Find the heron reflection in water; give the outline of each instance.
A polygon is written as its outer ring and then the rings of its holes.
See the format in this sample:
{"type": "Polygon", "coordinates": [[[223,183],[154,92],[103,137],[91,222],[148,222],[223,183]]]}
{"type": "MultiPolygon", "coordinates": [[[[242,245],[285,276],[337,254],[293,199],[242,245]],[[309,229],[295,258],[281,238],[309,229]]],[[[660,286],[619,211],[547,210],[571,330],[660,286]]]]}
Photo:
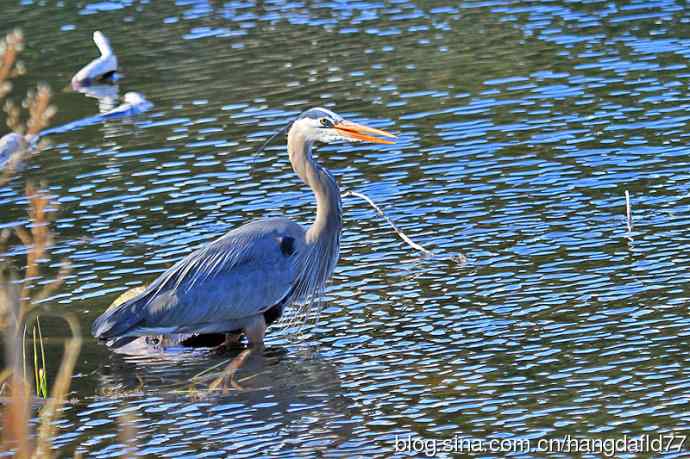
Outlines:
{"type": "Polygon", "coordinates": [[[220,238],[193,252],[166,271],[151,284],[133,297],[106,311],[93,323],[92,334],[116,349],[143,336],[186,334],[194,335],[225,334],[229,342],[243,332],[252,348],[262,348],[267,326],[282,316],[284,309],[295,302],[310,303],[319,298],[337,263],[342,222],[341,195],[334,176],[312,158],[312,149],[315,142],[329,143],[344,140],[390,144],[395,136],[387,132],[347,121],[331,111],[323,108],[313,108],[301,114],[289,127],[287,143],[290,163],[297,176],[313,190],[317,206],[315,220],[308,229],[285,218],[271,218],[254,221],[229,232],[220,238]]]}

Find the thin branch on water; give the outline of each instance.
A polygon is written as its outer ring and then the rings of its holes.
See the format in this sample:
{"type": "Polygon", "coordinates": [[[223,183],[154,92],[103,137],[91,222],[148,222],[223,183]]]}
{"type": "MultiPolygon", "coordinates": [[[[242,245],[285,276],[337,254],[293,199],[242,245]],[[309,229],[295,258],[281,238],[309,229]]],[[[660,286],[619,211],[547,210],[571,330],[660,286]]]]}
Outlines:
{"type": "Polygon", "coordinates": [[[627,224],[628,232],[632,232],[633,225],[631,208],[630,197],[628,190],[625,190],[626,208],[627,224]]]}
{"type": "Polygon", "coordinates": [[[365,194],[349,190],[343,194],[344,197],[353,196],[358,197],[366,201],[374,208],[378,215],[384,218],[398,236],[411,247],[416,250],[422,252],[425,256],[439,258],[446,258],[458,264],[463,264],[466,262],[466,258],[463,254],[445,255],[439,255],[427,249],[421,245],[415,242],[406,235],[397,226],[383,211],[374,201],[365,194]]]}

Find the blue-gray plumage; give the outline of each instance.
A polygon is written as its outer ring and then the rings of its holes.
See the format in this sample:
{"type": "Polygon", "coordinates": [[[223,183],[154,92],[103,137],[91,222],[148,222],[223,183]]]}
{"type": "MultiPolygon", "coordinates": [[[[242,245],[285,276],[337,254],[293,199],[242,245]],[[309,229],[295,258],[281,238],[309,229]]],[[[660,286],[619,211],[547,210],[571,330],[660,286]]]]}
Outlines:
{"type": "Polygon", "coordinates": [[[297,301],[313,301],[320,296],[337,262],[341,227],[341,202],[338,186],[330,172],[316,163],[311,153],[313,143],[318,141],[327,143],[343,139],[385,143],[393,142],[366,134],[394,137],[387,132],[348,122],[329,110],[316,108],[305,112],[293,122],[288,133],[288,151],[293,170],[313,191],[317,202],[316,219],[308,229],[285,218],[262,219],[242,226],[190,254],[165,272],[139,295],[104,313],[94,322],[92,329],[94,335],[116,347],[123,345],[139,336],[185,333],[195,334],[244,332],[251,344],[262,345],[267,322],[275,320],[287,306],[297,301]]]}

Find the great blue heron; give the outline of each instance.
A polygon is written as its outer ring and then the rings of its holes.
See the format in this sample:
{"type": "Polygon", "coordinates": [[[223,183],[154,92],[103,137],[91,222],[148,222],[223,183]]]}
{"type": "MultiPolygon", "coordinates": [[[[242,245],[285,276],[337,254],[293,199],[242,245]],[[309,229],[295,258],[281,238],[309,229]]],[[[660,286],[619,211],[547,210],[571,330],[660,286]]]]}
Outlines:
{"type": "Polygon", "coordinates": [[[291,165],[298,177],[313,190],[317,205],[315,221],[306,229],[286,218],[272,218],[255,221],[235,229],[190,254],[166,271],[141,293],[116,307],[110,308],[93,323],[92,332],[99,339],[108,341],[111,346],[120,347],[141,336],[179,334],[236,334],[242,332],[247,336],[250,345],[262,346],[267,325],[279,318],[285,307],[297,301],[310,301],[321,294],[338,261],[341,226],[341,197],[336,181],[329,171],[317,163],[311,155],[314,142],[330,143],[341,139],[379,143],[394,143],[381,137],[396,138],[388,132],[349,122],[331,111],[323,108],[313,108],[301,114],[292,124],[288,132],[287,146],[291,165]]]}
{"type": "Polygon", "coordinates": [[[76,89],[85,86],[100,82],[108,82],[113,80],[118,68],[118,63],[117,58],[113,52],[109,42],[105,35],[99,31],[93,33],[93,40],[101,53],[100,57],[92,61],[76,73],[72,79],[72,87],[76,89]]]}

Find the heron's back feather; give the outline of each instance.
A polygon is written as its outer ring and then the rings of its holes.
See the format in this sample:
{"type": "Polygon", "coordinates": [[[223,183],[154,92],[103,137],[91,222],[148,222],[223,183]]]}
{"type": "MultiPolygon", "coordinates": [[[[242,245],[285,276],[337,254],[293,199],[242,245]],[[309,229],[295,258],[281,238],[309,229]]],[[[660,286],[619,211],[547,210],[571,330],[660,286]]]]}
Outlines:
{"type": "Polygon", "coordinates": [[[156,330],[166,333],[209,332],[232,331],[228,327],[242,328],[245,322],[283,300],[293,288],[300,272],[301,254],[305,252],[304,231],[302,227],[284,218],[275,218],[255,221],[236,229],[192,253],[166,271],[139,295],[106,312],[94,322],[92,333],[103,340],[123,336],[151,334],[156,330]]]}

